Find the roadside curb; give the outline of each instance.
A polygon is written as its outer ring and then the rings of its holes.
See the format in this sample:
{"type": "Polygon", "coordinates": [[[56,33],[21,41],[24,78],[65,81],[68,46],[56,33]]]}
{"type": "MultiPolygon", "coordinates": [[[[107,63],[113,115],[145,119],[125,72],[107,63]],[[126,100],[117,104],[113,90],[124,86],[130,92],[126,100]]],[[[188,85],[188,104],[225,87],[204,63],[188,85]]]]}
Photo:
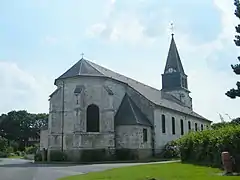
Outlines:
{"type": "Polygon", "coordinates": [[[168,163],[181,162],[181,160],[161,160],[157,161],[157,160],[155,161],[111,161],[95,162],[63,162],[59,161],[45,162],[37,162],[33,161],[34,164],[39,164],[39,165],[43,164],[47,164],[49,165],[53,164],[54,166],[54,164],[65,165],[88,165],[105,164],[147,164],[164,163],[168,163]]]}

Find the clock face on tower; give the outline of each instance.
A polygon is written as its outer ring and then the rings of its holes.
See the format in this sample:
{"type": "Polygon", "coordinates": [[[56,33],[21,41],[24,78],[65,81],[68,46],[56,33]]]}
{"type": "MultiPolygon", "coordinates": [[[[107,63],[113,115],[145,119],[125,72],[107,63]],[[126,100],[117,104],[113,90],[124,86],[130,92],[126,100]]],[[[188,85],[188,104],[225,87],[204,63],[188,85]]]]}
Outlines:
{"type": "Polygon", "coordinates": [[[171,73],[176,71],[174,69],[170,67],[167,71],[167,73],[171,73]]]}

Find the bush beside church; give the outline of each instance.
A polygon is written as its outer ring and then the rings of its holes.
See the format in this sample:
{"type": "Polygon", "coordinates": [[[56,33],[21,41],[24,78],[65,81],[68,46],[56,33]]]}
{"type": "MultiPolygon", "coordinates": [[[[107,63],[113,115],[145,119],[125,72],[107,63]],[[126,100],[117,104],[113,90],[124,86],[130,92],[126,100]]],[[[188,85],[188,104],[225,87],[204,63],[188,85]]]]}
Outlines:
{"type": "Polygon", "coordinates": [[[175,142],[179,145],[178,146],[181,154],[181,160],[184,162],[200,164],[209,166],[214,167],[222,168],[221,157],[221,153],[224,151],[228,151],[235,160],[239,161],[240,151],[240,125],[236,124],[227,124],[227,125],[214,129],[205,130],[200,132],[192,132],[184,136],[175,142]]]}

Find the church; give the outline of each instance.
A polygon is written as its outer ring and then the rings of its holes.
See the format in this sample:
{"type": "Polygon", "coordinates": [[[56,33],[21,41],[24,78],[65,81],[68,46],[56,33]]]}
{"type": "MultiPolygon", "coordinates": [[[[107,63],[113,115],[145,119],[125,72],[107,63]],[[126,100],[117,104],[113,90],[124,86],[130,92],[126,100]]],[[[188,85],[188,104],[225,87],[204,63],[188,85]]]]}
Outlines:
{"type": "Polygon", "coordinates": [[[109,149],[113,150],[124,149],[128,149],[135,150],[140,158],[145,158],[161,152],[163,148],[168,142],[179,138],[190,131],[200,131],[206,129],[212,122],[194,111],[192,107],[192,99],[189,94],[187,75],[185,73],[173,35],[172,36],[170,46],[164,71],[162,75],[162,90],[156,89],[130,78],[112,71],[83,58],[81,59],[68,70],[55,80],[56,89],[50,96],[49,120],[48,129],[41,132],[40,149],[46,148],[48,153],[52,151],[61,150],[67,153],[73,160],[79,157],[82,151],[88,149],[109,149]]]}

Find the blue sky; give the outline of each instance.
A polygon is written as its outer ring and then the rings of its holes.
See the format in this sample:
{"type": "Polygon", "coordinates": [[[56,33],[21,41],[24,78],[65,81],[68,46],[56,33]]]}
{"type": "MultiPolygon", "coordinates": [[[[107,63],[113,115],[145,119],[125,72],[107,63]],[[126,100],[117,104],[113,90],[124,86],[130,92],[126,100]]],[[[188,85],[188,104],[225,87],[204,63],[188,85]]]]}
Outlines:
{"type": "Polygon", "coordinates": [[[59,76],[73,64],[81,58],[80,54],[84,52],[86,58],[106,67],[157,88],[161,89],[161,75],[163,71],[170,42],[170,22],[174,22],[175,38],[185,70],[189,77],[189,87],[192,92],[194,110],[215,121],[219,121],[219,112],[227,119],[226,113],[233,117],[239,116],[238,112],[239,100],[231,100],[223,95],[228,89],[234,87],[238,77],[231,71],[230,64],[235,63],[238,52],[233,42],[234,34],[234,26],[238,23],[233,13],[234,9],[233,2],[226,0],[206,0],[198,1],[184,0],[180,1],[158,0],[72,0],[65,1],[49,0],[13,0],[0,2],[0,75],[1,87],[0,91],[2,102],[0,106],[0,111],[5,112],[15,109],[25,109],[31,112],[48,112],[48,96],[55,88],[53,84],[55,78],[59,76]]]}

